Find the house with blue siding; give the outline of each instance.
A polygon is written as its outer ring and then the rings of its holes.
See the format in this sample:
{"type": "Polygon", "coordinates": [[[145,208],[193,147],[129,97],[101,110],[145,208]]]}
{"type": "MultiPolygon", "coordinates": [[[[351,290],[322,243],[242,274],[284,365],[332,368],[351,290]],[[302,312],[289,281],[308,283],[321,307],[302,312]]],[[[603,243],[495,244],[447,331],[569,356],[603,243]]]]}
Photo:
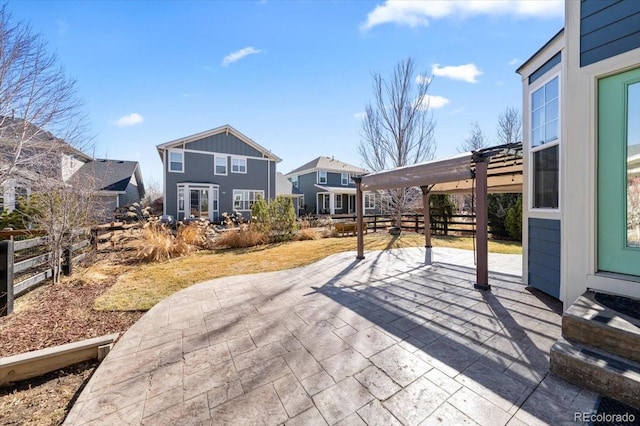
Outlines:
{"type": "Polygon", "coordinates": [[[562,335],[550,350],[551,372],[568,380],[640,409],[640,354],[640,232],[640,0],[583,0],[565,2],[565,26],[516,71],[522,76],[523,102],[523,278],[524,282],[563,301],[562,335]]]}
{"type": "MultiPolygon", "coordinates": [[[[365,169],[328,157],[323,156],[315,159],[293,170],[285,175],[300,192],[303,196],[300,204],[304,213],[317,214],[355,214],[356,205],[355,198],[356,192],[355,185],[351,177],[368,173],[365,169]]],[[[365,194],[365,209],[374,212],[375,208],[375,194],[365,194]]]]}
{"type": "Polygon", "coordinates": [[[229,125],[224,125],[219,127],[157,145],[157,149],[163,163],[164,182],[163,187],[164,214],[171,215],[180,220],[187,218],[204,218],[213,221],[219,220],[223,213],[239,212],[248,218],[253,203],[260,197],[269,200],[276,196],[276,164],[282,160],[270,151],[229,125]]]}

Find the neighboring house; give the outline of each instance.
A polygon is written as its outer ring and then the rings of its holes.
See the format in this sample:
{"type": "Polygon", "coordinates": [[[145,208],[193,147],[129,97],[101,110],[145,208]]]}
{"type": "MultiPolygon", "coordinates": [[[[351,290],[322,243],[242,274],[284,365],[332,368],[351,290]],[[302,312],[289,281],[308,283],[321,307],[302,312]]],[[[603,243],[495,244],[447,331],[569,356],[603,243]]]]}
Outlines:
{"type": "Polygon", "coordinates": [[[129,161],[102,159],[96,159],[82,165],[74,175],[73,180],[77,180],[91,186],[96,191],[100,204],[95,215],[100,219],[112,221],[114,211],[119,208],[142,200],[145,194],[144,184],[139,164],[135,161],[129,161]]]}
{"type": "Polygon", "coordinates": [[[276,165],[281,159],[228,124],[210,130],[174,140],[157,146],[163,164],[164,176],[163,196],[164,204],[164,214],[172,215],[180,220],[190,217],[203,217],[213,221],[219,219],[223,213],[237,211],[248,217],[252,205],[259,195],[268,200],[274,198],[276,193],[276,165]]]}
{"type": "Polygon", "coordinates": [[[523,181],[523,281],[562,300],[566,309],[588,289],[640,298],[640,150],[640,1],[611,1],[585,0],[565,2],[565,27],[518,69],[523,85],[524,172],[523,181]]]}
{"type": "Polygon", "coordinates": [[[292,202],[296,215],[300,215],[302,208],[304,204],[304,196],[301,191],[297,188],[293,186],[292,182],[287,179],[281,172],[276,172],[276,196],[280,196],[288,198],[291,198],[292,202]]]}
{"type": "MultiPolygon", "coordinates": [[[[285,175],[304,196],[304,200],[302,204],[305,213],[322,214],[355,214],[356,205],[355,200],[356,189],[351,177],[366,174],[366,170],[329,157],[319,157],[297,168],[285,175]]],[[[366,193],[364,201],[365,213],[373,213],[376,209],[376,195],[366,193]]]]}

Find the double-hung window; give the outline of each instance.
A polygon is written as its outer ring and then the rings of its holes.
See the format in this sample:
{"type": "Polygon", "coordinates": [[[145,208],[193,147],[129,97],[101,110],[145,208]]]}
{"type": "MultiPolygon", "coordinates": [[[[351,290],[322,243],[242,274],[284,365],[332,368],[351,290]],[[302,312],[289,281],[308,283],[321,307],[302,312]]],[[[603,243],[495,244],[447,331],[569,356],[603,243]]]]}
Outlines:
{"type": "Polygon", "coordinates": [[[375,207],[375,194],[373,193],[368,193],[364,195],[364,201],[365,209],[374,209],[375,207]]]}
{"type": "Polygon", "coordinates": [[[241,211],[246,211],[250,210],[254,203],[257,201],[258,197],[264,198],[264,191],[260,190],[233,190],[234,210],[241,211]]]}
{"type": "Polygon", "coordinates": [[[321,170],[319,171],[318,172],[318,183],[321,184],[326,184],[327,182],[327,171],[321,170]]]}
{"type": "Polygon", "coordinates": [[[559,160],[560,128],[559,77],[556,76],[531,93],[531,108],[530,159],[532,166],[532,208],[547,209],[559,209],[559,160]]]}
{"type": "Polygon", "coordinates": [[[336,197],[335,200],[336,204],[335,208],[339,210],[342,210],[342,195],[340,194],[336,194],[335,197],[336,197]]]}
{"type": "Polygon", "coordinates": [[[294,176],[292,177],[291,178],[291,182],[294,188],[298,188],[299,186],[298,176],[294,176]]]}
{"type": "Polygon", "coordinates": [[[169,172],[184,172],[184,151],[179,149],[172,149],[168,151],[169,161],[169,172]]]}
{"type": "Polygon", "coordinates": [[[234,173],[247,173],[247,159],[245,158],[233,157],[231,159],[231,172],[234,173]]]}
{"type": "Polygon", "coordinates": [[[216,155],[215,157],[214,174],[217,175],[227,175],[228,173],[227,174],[228,161],[227,156],[220,156],[216,155]]]}
{"type": "Polygon", "coordinates": [[[349,184],[349,173],[341,173],[341,185],[344,186],[348,186],[349,184]]]}

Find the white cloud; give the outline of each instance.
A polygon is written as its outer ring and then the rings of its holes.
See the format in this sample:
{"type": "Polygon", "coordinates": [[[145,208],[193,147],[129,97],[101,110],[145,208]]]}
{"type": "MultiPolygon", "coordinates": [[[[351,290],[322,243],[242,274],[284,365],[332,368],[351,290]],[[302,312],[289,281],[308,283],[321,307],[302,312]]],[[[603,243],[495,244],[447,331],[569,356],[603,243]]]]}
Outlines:
{"type": "Polygon", "coordinates": [[[359,119],[357,120],[362,120],[366,117],[366,113],[364,112],[359,112],[354,114],[354,118],[359,119]]]}
{"type": "Polygon", "coordinates": [[[428,109],[426,108],[434,109],[438,109],[443,107],[450,103],[450,100],[444,97],[435,95],[426,95],[416,101],[419,102],[421,109],[428,109]]]}
{"type": "Polygon", "coordinates": [[[419,84],[430,84],[432,81],[432,77],[427,75],[418,75],[415,80],[416,83],[419,84]]]}
{"type": "Polygon", "coordinates": [[[122,116],[115,122],[116,126],[121,127],[127,127],[136,125],[140,124],[144,121],[144,117],[138,113],[133,113],[122,116]]]}
{"type": "Polygon", "coordinates": [[[251,47],[246,47],[235,52],[231,53],[224,57],[222,62],[222,66],[227,66],[245,57],[253,54],[257,54],[263,52],[260,50],[250,46],[251,47]]]}
{"type": "Polygon", "coordinates": [[[464,81],[470,83],[477,83],[477,77],[483,74],[473,63],[457,66],[446,66],[442,67],[438,64],[433,65],[432,70],[433,75],[464,81]]]}
{"type": "Polygon", "coordinates": [[[515,57],[510,61],[509,61],[508,65],[513,66],[517,65],[522,61],[518,58],[515,58],[515,57]]]}
{"type": "Polygon", "coordinates": [[[413,28],[421,26],[425,27],[429,25],[430,20],[440,19],[452,16],[465,18],[466,17],[482,15],[502,15],[514,17],[536,17],[543,18],[564,16],[564,0],[440,0],[426,1],[388,0],[382,5],[376,6],[374,10],[368,13],[366,21],[361,25],[361,29],[366,31],[378,25],[390,23],[408,26],[413,28]]]}

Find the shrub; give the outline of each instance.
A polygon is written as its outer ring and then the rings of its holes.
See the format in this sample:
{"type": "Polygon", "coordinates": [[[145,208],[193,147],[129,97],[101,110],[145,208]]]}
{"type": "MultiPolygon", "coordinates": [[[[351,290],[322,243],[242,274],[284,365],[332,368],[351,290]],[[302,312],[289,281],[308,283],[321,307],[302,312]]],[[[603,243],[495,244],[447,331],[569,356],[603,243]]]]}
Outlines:
{"type": "Polygon", "coordinates": [[[293,237],[298,227],[293,204],[290,198],[279,196],[268,203],[263,199],[259,197],[252,207],[252,224],[255,230],[269,236],[272,241],[279,242],[289,240],[293,237]]]}
{"type": "Polygon", "coordinates": [[[184,241],[187,245],[195,246],[201,248],[207,248],[207,242],[208,240],[206,231],[208,227],[208,222],[202,221],[194,222],[187,225],[183,225],[178,228],[177,239],[184,241]]]}
{"type": "Polygon", "coordinates": [[[300,241],[313,240],[318,239],[319,235],[318,236],[318,232],[309,230],[310,229],[301,229],[293,238],[294,241],[300,241]]]}
{"type": "Polygon", "coordinates": [[[146,262],[157,262],[167,260],[185,255],[190,252],[191,246],[185,242],[184,238],[177,238],[167,229],[162,226],[153,224],[146,224],[142,231],[141,238],[141,245],[136,256],[140,260],[146,262]]]}
{"type": "Polygon", "coordinates": [[[263,233],[257,230],[252,226],[243,225],[237,230],[230,230],[222,233],[216,241],[215,246],[219,248],[242,248],[251,247],[268,243],[268,237],[263,233]]]}
{"type": "Polygon", "coordinates": [[[522,196],[519,196],[514,204],[508,209],[505,220],[505,226],[509,235],[509,236],[521,242],[522,238],[522,196]]]}

